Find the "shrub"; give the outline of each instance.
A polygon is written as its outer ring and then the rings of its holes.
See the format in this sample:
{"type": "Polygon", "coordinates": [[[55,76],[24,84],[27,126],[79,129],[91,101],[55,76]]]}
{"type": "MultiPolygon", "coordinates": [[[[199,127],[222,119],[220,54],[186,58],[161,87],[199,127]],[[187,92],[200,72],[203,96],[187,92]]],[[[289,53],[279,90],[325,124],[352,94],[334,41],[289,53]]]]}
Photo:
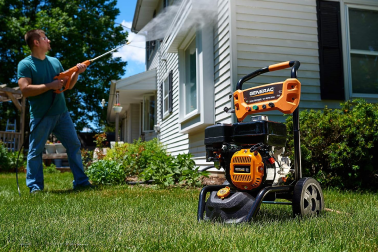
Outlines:
{"type": "Polygon", "coordinates": [[[23,153],[18,154],[20,153],[17,151],[13,152],[8,150],[4,143],[0,141],[0,170],[2,171],[11,172],[15,171],[16,165],[18,164],[18,168],[25,167],[26,167],[26,160],[25,162],[23,153]],[[17,158],[19,154],[18,162],[17,164],[17,158]]]}
{"type": "Polygon", "coordinates": [[[190,154],[179,154],[176,158],[169,155],[157,155],[153,157],[152,164],[142,172],[140,176],[142,180],[154,180],[155,183],[164,187],[173,185],[176,183],[180,183],[181,185],[196,186],[201,185],[200,180],[201,176],[208,176],[209,173],[205,171],[199,172],[199,167],[195,167],[195,162],[191,159],[192,155],[190,154]]]}
{"type": "Polygon", "coordinates": [[[95,134],[93,138],[95,138],[94,143],[96,143],[96,147],[98,148],[102,148],[106,146],[104,145],[107,145],[106,139],[107,141],[106,134],[107,133],[103,132],[101,133],[95,134]]]}
{"type": "Polygon", "coordinates": [[[139,139],[135,140],[133,144],[127,144],[119,145],[114,148],[109,150],[104,158],[106,160],[113,160],[121,163],[124,168],[127,177],[128,176],[139,175],[144,169],[150,166],[151,162],[155,156],[160,156],[167,155],[165,148],[160,144],[156,138],[149,141],[144,142],[139,139]]]}
{"type": "Polygon", "coordinates": [[[8,171],[10,168],[10,164],[8,156],[8,151],[6,147],[3,142],[0,141],[0,170],[4,171],[8,171]]]}
{"type": "Polygon", "coordinates": [[[93,160],[93,156],[94,152],[92,151],[83,149],[82,151],[81,149],[81,153],[82,163],[85,171],[86,170],[87,170],[90,165],[92,164],[93,160]]]}
{"type": "Polygon", "coordinates": [[[201,176],[207,176],[208,172],[198,172],[198,168],[195,168],[195,163],[191,158],[191,154],[182,154],[174,157],[167,153],[166,149],[159,143],[157,139],[145,142],[138,140],[131,144],[125,144],[119,145],[114,148],[109,150],[103,160],[96,161],[89,165],[86,172],[91,181],[102,184],[108,183],[112,184],[123,183],[127,177],[137,175],[143,180],[154,180],[154,183],[164,186],[170,186],[176,183],[193,186],[198,184],[201,176]]]}
{"type": "MultiPolygon", "coordinates": [[[[300,112],[300,121],[302,164],[303,176],[311,176],[320,181],[323,185],[342,188],[377,188],[378,166],[378,104],[366,103],[363,99],[352,100],[341,104],[341,109],[328,109],[327,107],[322,111],[304,111],[300,112]]],[[[287,119],[288,139],[287,152],[293,160],[294,152],[292,131],[293,133],[292,117],[287,119]]]]}
{"type": "Polygon", "coordinates": [[[46,166],[43,162],[43,165],[44,171],[42,172],[51,174],[55,173],[59,173],[60,172],[56,169],[56,165],[52,163],[48,166],[46,166]]]}
{"type": "Polygon", "coordinates": [[[126,176],[122,167],[119,163],[115,161],[105,160],[98,160],[90,165],[86,171],[86,173],[90,179],[90,180],[96,184],[119,184],[125,181],[126,176]]]}
{"type": "Polygon", "coordinates": [[[27,163],[22,152],[20,153],[17,151],[13,152],[8,152],[8,154],[9,166],[11,171],[15,171],[16,166],[18,166],[18,168],[26,168],[27,163]]]}

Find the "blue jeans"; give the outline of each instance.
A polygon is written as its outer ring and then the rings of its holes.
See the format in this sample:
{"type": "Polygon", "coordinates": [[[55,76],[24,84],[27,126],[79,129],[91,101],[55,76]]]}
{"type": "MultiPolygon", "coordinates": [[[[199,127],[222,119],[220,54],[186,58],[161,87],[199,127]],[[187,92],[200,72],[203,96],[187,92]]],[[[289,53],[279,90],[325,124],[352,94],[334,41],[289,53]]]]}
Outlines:
{"type": "Polygon", "coordinates": [[[74,127],[74,125],[68,112],[55,116],[45,116],[39,124],[38,123],[42,118],[30,118],[30,129],[31,133],[29,139],[30,142],[29,147],[29,152],[27,158],[27,170],[26,185],[30,188],[30,192],[37,190],[44,190],[44,184],[42,158],[44,147],[49,135],[53,133],[67,150],[68,161],[74,178],[73,183],[73,187],[80,186],[84,186],[90,184],[88,178],[84,172],[82,162],[80,149],[81,145],[74,127]]]}

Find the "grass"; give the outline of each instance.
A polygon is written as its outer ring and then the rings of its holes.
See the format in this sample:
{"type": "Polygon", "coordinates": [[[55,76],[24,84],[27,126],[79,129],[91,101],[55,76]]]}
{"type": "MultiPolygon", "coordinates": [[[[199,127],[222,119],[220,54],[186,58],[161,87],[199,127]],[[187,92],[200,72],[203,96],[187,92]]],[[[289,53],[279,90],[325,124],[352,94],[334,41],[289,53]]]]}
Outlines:
{"type": "Polygon", "coordinates": [[[180,251],[358,251],[378,251],[378,195],[371,193],[340,192],[335,190],[324,191],[326,207],[343,212],[343,214],[328,212],[317,218],[293,219],[290,206],[263,205],[255,222],[236,225],[206,222],[197,223],[196,218],[198,197],[200,189],[157,189],[138,186],[106,186],[94,191],[73,192],[71,188],[72,182],[72,173],[45,174],[45,192],[31,196],[25,184],[25,174],[20,175],[22,197],[18,196],[14,174],[0,174],[0,251],[180,251]]]}

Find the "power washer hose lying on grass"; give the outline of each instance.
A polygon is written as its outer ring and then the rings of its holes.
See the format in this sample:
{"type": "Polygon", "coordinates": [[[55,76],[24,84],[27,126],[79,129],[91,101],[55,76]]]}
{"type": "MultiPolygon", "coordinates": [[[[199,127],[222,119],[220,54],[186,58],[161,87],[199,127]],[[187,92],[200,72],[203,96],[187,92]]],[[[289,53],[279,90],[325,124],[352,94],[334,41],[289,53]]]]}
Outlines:
{"type": "MultiPolygon", "coordinates": [[[[130,185],[145,184],[150,184],[154,182],[154,180],[150,180],[146,181],[135,181],[125,182],[130,185]]],[[[215,167],[213,166],[208,166],[200,170],[197,171],[200,172],[201,172],[209,169],[215,167]]]]}

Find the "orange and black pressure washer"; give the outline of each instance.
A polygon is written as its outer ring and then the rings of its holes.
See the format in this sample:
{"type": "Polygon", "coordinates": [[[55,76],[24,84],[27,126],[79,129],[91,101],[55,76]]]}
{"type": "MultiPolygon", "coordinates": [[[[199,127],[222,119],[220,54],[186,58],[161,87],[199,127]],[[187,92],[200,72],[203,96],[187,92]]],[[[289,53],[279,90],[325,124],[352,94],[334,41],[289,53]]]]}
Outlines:
{"type": "Polygon", "coordinates": [[[302,216],[309,215],[318,215],[324,208],[324,202],[322,190],[319,183],[315,179],[308,177],[302,179],[298,106],[300,101],[301,85],[297,78],[297,72],[301,63],[297,61],[287,61],[260,69],[240,79],[232,96],[234,103],[234,109],[225,108],[225,112],[235,112],[238,122],[233,124],[222,123],[207,127],[205,132],[206,157],[208,162],[214,162],[214,166],[225,169],[226,181],[224,185],[206,186],[202,189],[199,198],[197,220],[217,220],[228,223],[249,222],[257,213],[262,203],[292,205],[293,214],[302,216]],[[293,114],[294,155],[295,153],[294,171],[288,165],[284,166],[278,159],[277,150],[282,152],[285,146],[287,134],[285,124],[271,121],[265,116],[252,117],[250,121],[244,122],[248,115],[259,114],[273,110],[277,110],[286,114],[293,114]],[[243,90],[242,85],[247,81],[264,73],[283,69],[291,67],[291,77],[281,82],[272,83],[243,90]],[[287,174],[294,172],[294,181],[290,184],[286,185],[287,174]],[[286,203],[282,201],[277,202],[276,199],[286,199],[286,203]],[[208,191],[210,195],[206,201],[208,191]]]}

